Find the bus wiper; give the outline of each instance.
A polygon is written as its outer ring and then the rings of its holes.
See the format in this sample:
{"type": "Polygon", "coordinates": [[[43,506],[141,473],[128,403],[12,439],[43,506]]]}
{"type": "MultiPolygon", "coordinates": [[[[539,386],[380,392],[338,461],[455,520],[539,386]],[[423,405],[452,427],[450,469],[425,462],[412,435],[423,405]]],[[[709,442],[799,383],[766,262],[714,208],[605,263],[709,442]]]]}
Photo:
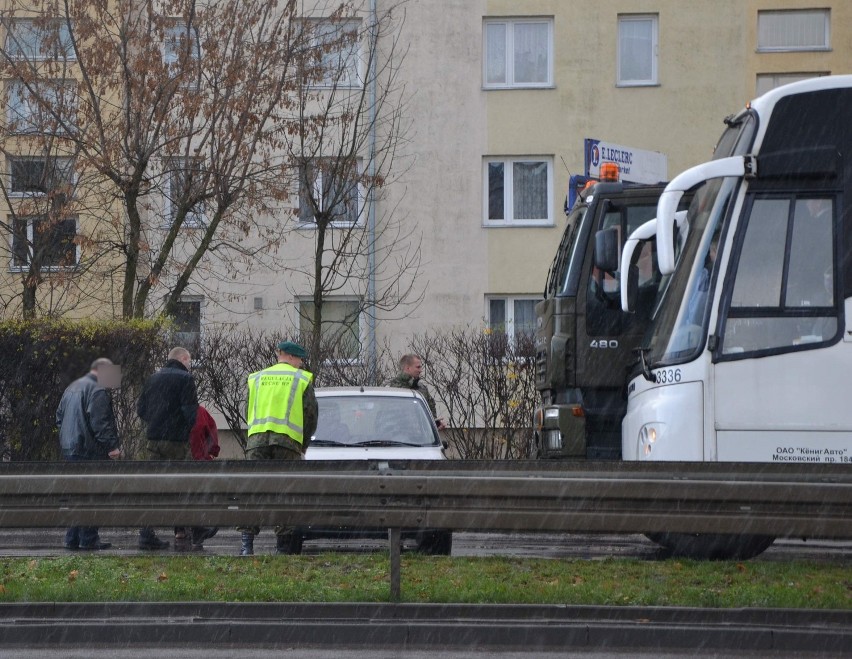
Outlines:
{"type": "Polygon", "coordinates": [[[657,382],[657,377],[651,370],[646,359],[646,354],[650,348],[638,348],[634,351],[639,355],[643,377],[648,381],[655,383],[657,382]]]}

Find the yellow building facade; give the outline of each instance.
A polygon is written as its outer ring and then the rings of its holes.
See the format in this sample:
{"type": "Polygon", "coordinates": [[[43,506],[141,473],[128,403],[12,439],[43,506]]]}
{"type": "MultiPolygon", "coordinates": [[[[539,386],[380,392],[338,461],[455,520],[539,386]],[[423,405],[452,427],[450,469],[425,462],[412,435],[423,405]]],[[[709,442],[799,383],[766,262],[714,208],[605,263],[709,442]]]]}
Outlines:
{"type": "MultiPolygon", "coordinates": [[[[564,205],[570,176],[586,172],[584,140],[592,139],[666,156],[666,179],[708,158],[723,127],[722,120],[764,90],[805,76],[852,73],[852,3],[836,0],[611,0],[595,3],[559,0],[409,0],[398,36],[407,49],[397,75],[406,88],[404,156],[392,181],[373,198],[376,216],[393,214],[409,232],[377,237],[377,241],[402,240],[420,251],[420,266],[413,285],[420,303],[377,314],[375,324],[362,317],[355,328],[362,348],[388,341],[400,353],[413,335],[428,329],[490,325],[515,333],[532,329],[532,307],[539,298],[564,224],[564,205]]],[[[291,335],[299,326],[299,309],[309,294],[309,282],[303,275],[315,238],[309,226],[290,231],[296,210],[283,206],[268,219],[288,227],[288,237],[276,248],[275,261],[284,264],[302,263],[292,270],[264,268],[248,274],[190,286],[185,297],[192,332],[220,323],[243,324],[291,335]]],[[[330,313],[344,316],[347,305],[364,290],[355,285],[336,291],[330,313]]],[[[5,276],[13,272],[14,249],[7,221],[8,259],[2,266],[5,276]]],[[[13,142],[7,141],[5,177],[12,175],[13,142]]],[[[352,17],[367,20],[372,3],[364,2],[352,17]]],[[[389,0],[374,0],[379,12],[395,4],[389,0]]],[[[311,18],[322,18],[322,11],[311,9],[311,18]]]]}

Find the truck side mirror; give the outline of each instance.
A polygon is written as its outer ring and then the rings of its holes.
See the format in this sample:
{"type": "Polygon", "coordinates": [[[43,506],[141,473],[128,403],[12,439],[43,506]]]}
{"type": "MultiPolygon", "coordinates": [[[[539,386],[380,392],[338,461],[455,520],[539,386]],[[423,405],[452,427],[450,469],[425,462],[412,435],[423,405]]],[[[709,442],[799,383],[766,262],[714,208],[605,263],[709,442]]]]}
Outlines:
{"type": "Polygon", "coordinates": [[[617,226],[601,230],[595,234],[595,266],[604,272],[613,273],[617,271],[619,267],[620,255],[619,251],[618,230],[617,226]]]}

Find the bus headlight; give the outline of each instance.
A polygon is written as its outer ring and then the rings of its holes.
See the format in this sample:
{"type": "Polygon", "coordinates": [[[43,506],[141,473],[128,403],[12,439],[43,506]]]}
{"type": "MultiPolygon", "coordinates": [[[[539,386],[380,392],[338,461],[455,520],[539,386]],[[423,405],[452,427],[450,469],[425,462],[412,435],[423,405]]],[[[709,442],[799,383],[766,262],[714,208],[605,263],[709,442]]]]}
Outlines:
{"type": "Polygon", "coordinates": [[[662,434],[664,424],[658,423],[645,424],[639,431],[638,442],[638,457],[643,458],[650,457],[654,447],[662,434]]]}

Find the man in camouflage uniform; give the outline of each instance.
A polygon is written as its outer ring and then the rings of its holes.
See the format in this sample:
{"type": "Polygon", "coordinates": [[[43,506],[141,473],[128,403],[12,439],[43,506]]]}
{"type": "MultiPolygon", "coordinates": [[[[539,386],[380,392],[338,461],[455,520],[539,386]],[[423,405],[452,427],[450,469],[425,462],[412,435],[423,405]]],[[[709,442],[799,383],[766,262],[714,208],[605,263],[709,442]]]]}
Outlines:
{"type": "Polygon", "coordinates": [[[425,384],[422,383],[421,378],[423,367],[422,361],[420,357],[414,354],[407,354],[402,356],[399,363],[400,371],[396,377],[389,381],[387,386],[401,388],[411,389],[418,392],[423,396],[427,403],[439,430],[445,428],[445,424],[443,419],[437,417],[436,405],[434,399],[425,384]]]}

